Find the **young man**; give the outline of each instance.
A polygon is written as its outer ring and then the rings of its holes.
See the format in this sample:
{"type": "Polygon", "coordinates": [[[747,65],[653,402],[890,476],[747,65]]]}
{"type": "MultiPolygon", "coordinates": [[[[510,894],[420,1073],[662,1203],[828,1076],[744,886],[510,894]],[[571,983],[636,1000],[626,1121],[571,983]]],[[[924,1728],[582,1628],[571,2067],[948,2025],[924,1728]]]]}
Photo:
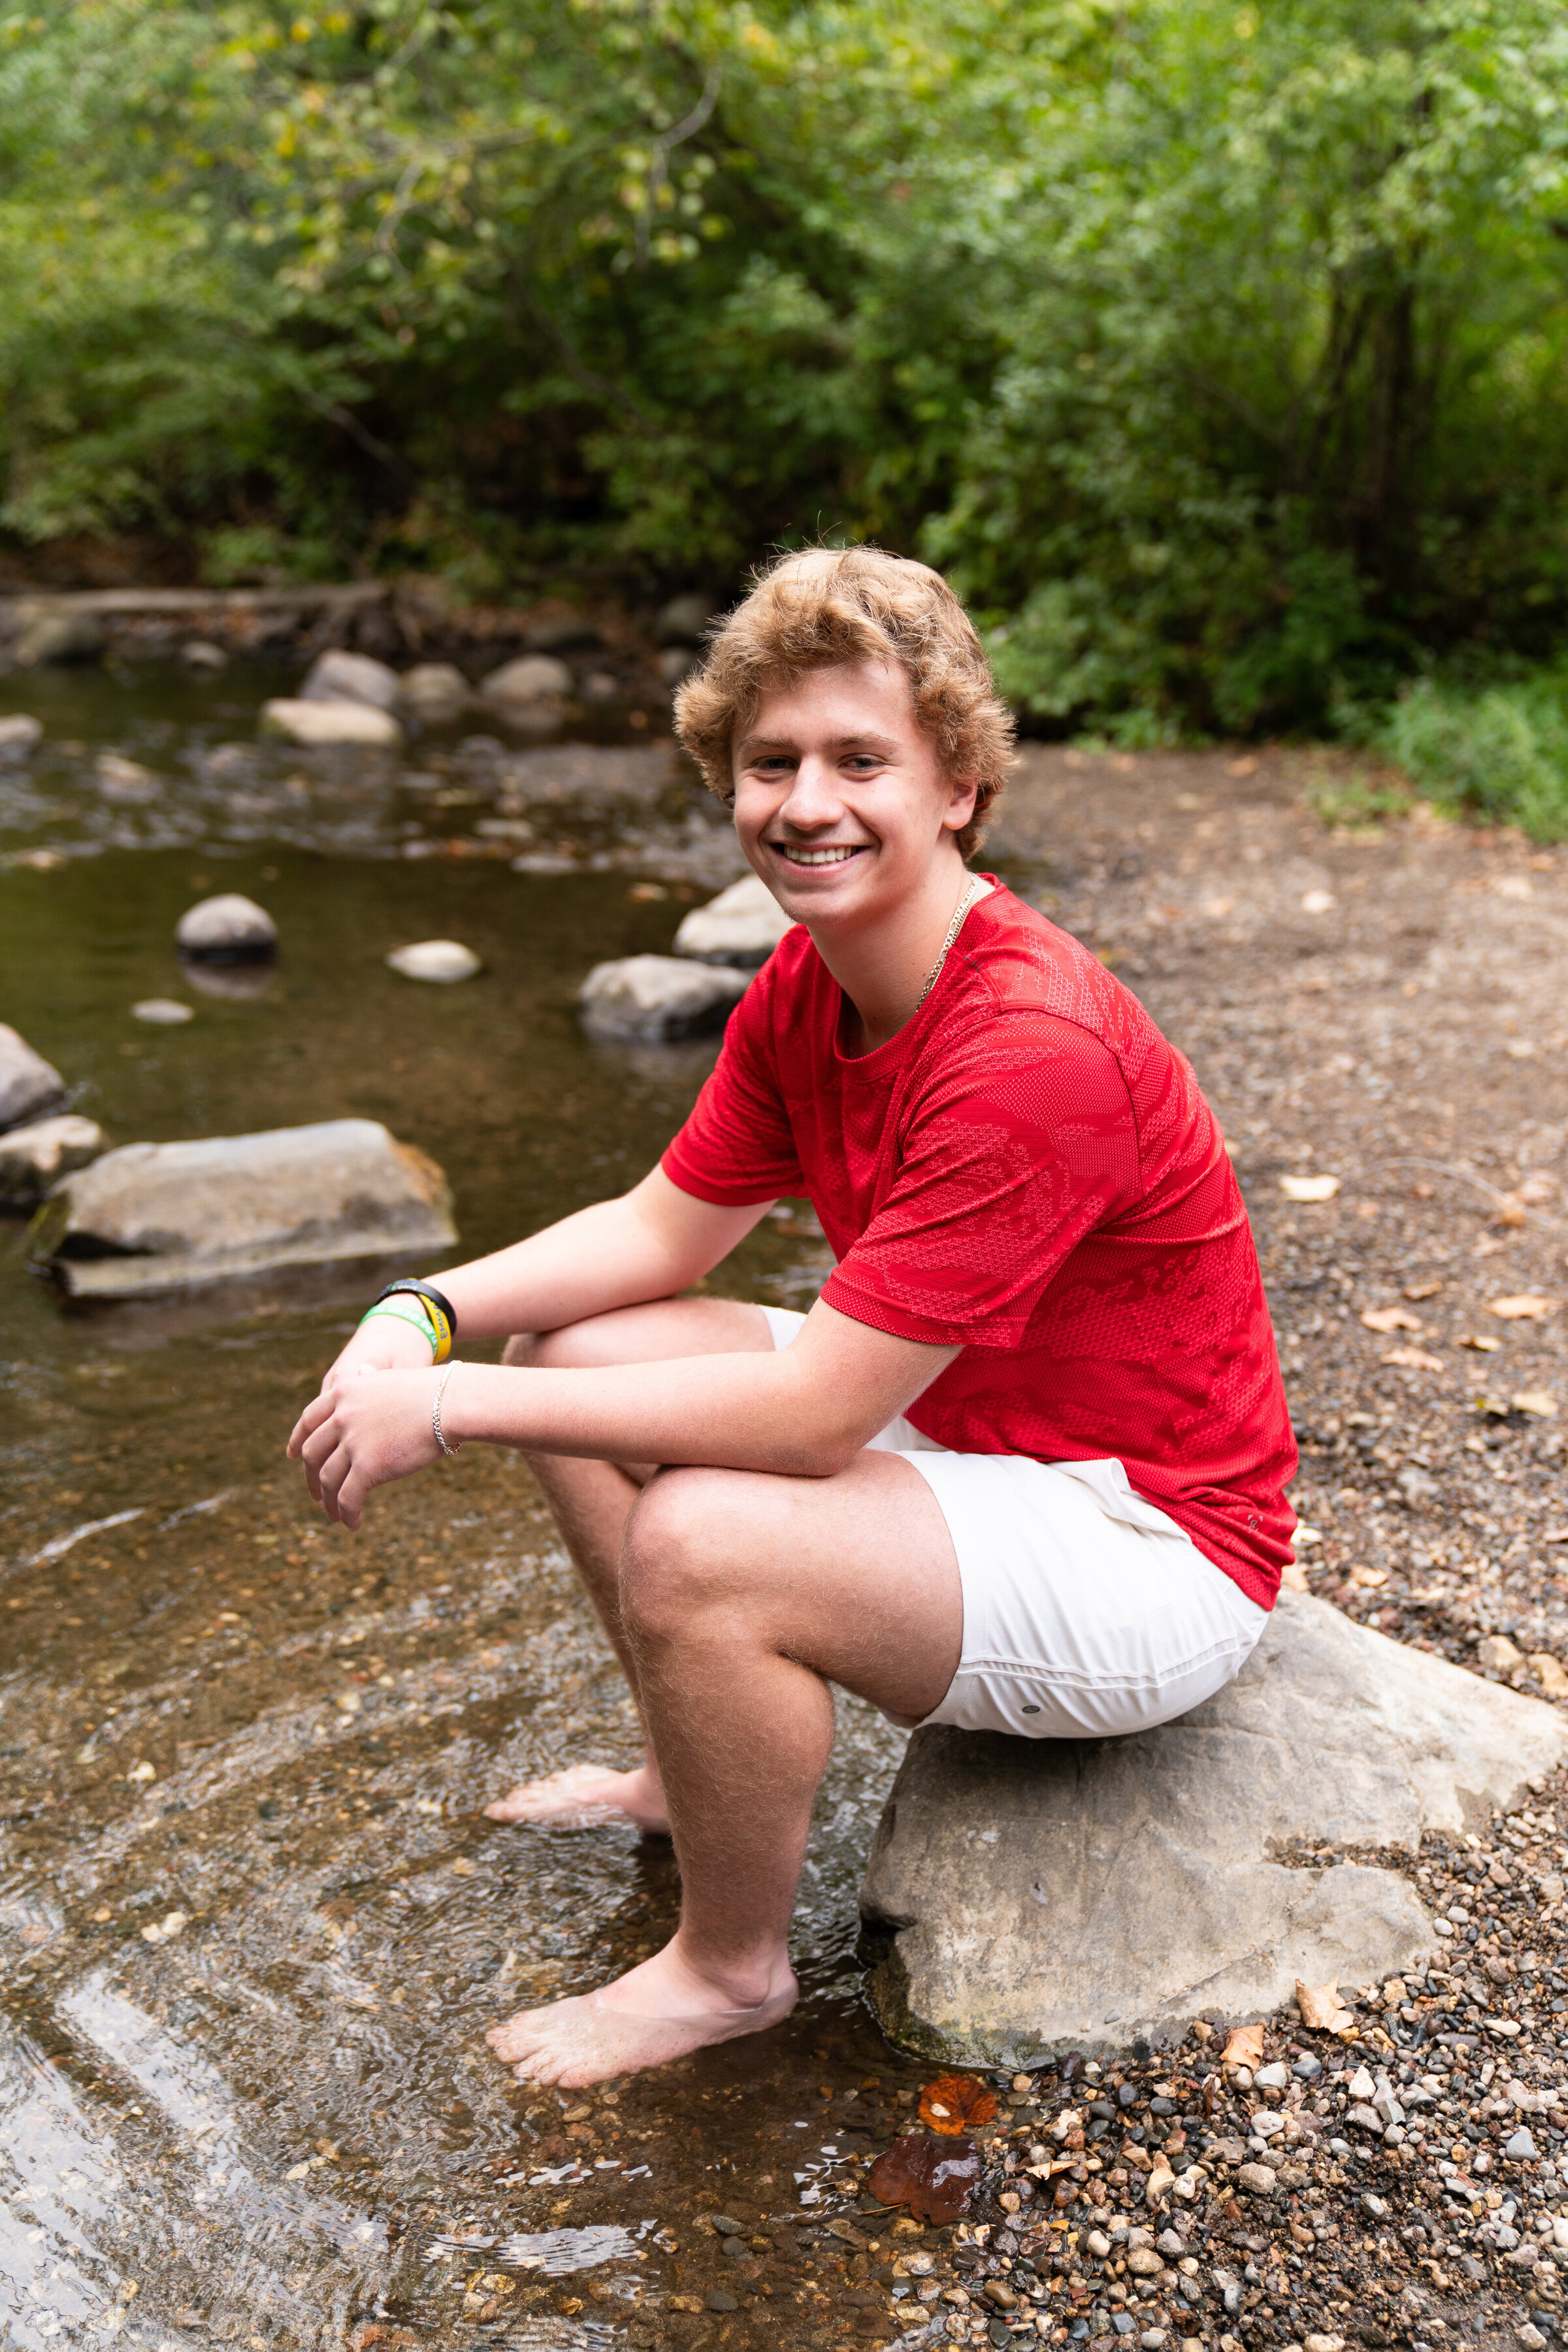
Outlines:
{"type": "Polygon", "coordinates": [[[370,1489],[474,1438],[525,1450],[635,1693],[648,1738],[639,1769],[576,1768],[490,1807],[505,1822],[616,1815],[674,1836],[684,1889],[680,1931],[656,1957],[594,1993],[513,2017],[490,2041],[527,2077],[576,2087],[771,2025],[796,2000],[787,1938],[812,1802],[832,1738],[831,1683],[862,1694],[904,1727],[931,1721],[1043,1738],[1115,1735],[1170,1720],[1228,1682],[1257,1642],[1288,1558],[1294,1452],[1253,1244],[1219,1133],[1190,1069],[1132,996],[1082,947],[966,863],[1009,763],[1010,730],[968,619],[936,572],[874,551],[816,551],[779,562],[724,625],[676,708],[680,736],[733,812],[745,856],[799,923],[734,1013],[716,1069],[661,1164],[635,1188],[438,1281],[465,1336],[513,1334],[500,1364],[437,1368],[417,1301],[388,1301],[348,1346],[290,1441],[329,1516],[357,1528],[370,1489]],[[682,1294],[727,1254],[780,1194],[811,1197],[839,1263],[808,1317],[682,1294]]]}

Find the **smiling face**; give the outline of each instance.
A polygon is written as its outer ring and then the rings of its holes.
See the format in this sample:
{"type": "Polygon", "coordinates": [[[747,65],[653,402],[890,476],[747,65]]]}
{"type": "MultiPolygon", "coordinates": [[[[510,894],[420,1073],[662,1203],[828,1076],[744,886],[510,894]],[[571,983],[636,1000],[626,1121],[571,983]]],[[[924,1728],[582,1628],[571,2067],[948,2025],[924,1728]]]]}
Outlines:
{"type": "Polygon", "coordinates": [[[974,812],[976,782],[956,782],[940,772],[934,746],[916,721],[907,679],[896,664],[875,664],[814,670],[767,695],[733,748],[737,832],[747,860],[797,921],[874,917],[937,887],[961,887],[962,863],[955,837],[974,812]]]}

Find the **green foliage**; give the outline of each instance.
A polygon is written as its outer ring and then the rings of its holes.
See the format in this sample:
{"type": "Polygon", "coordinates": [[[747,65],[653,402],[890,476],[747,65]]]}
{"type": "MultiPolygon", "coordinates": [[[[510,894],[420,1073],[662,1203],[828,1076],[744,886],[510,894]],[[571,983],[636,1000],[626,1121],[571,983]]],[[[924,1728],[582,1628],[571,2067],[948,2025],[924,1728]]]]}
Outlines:
{"type": "Polygon", "coordinates": [[[183,540],[214,579],[415,564],[493,593],[526,566],[597,566],[725,586],[771,544],[870,536],[941,562],[983,618],[1006,689],[1045,727],[1158,743],[1184,731],[1323,729],[1461,646],[1545,658],[1568,635],[1568,17],[1552,0],[58,0],[47,14],[0,16],[0,528],[18,541],[145,528],[183,540]]]}
{"type": "Polygon", "coordinates": [[[1436,803],[1516,824],[1535,840],[1568,838],[1568,667],[1557,666],[1513,682],[1481,688],[1424,677],[1396,702],[1377,732],[1377,747],[1418,782],[1436,803]]]}

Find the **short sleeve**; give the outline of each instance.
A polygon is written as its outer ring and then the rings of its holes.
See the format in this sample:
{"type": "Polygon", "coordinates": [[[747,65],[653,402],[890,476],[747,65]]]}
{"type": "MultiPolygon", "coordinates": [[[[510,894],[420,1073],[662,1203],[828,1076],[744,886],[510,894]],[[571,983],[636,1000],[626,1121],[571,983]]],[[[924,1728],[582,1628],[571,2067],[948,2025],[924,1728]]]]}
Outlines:
{"type": "Polygon", "coordinates": [[[681,1191],[716,1206],[751,1206],[804,1190],[804,1181],[787,1108],[778,1083],[772,1031],[775,966],[766,965],[732,1013],[716,1067],[703,1087],[692,1112],[662,1157],[663,1171],[681,1191]]]}
{"type": "Polygon", "coordinates": [[[940,1075],[904,1118],[892,1179],[871,1220],[823,1287],[824,1301],[856,1320],[918,1341],[998,1349],[1019,1348],[1040,1302],[1071,1252],[1094,1226],[1136,1205],[1140,1178],[1135,1118],[1116,1056],[1086,1032],[1053,1015],[1028,1013],[988,1024],[983,1036],[944,1053],[940,1075]]]}

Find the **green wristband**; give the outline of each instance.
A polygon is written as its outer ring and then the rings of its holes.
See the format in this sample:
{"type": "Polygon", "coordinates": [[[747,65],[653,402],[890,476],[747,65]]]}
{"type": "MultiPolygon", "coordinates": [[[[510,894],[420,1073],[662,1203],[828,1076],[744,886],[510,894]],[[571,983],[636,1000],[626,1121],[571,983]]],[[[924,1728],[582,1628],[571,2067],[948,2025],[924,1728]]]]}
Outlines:
{"type": "Polygon", "coordinates": [[[375,1306],[361,1318],[358,1328],[363,1328],[365,1324],[379,1316],[399,1320],[416,1329],[431,1347],[433,1362],[437,1360],[439,1351],[438,1341],[427,1318],[418,1310],[407,1311],[392,1303],[375,1306]]]}

